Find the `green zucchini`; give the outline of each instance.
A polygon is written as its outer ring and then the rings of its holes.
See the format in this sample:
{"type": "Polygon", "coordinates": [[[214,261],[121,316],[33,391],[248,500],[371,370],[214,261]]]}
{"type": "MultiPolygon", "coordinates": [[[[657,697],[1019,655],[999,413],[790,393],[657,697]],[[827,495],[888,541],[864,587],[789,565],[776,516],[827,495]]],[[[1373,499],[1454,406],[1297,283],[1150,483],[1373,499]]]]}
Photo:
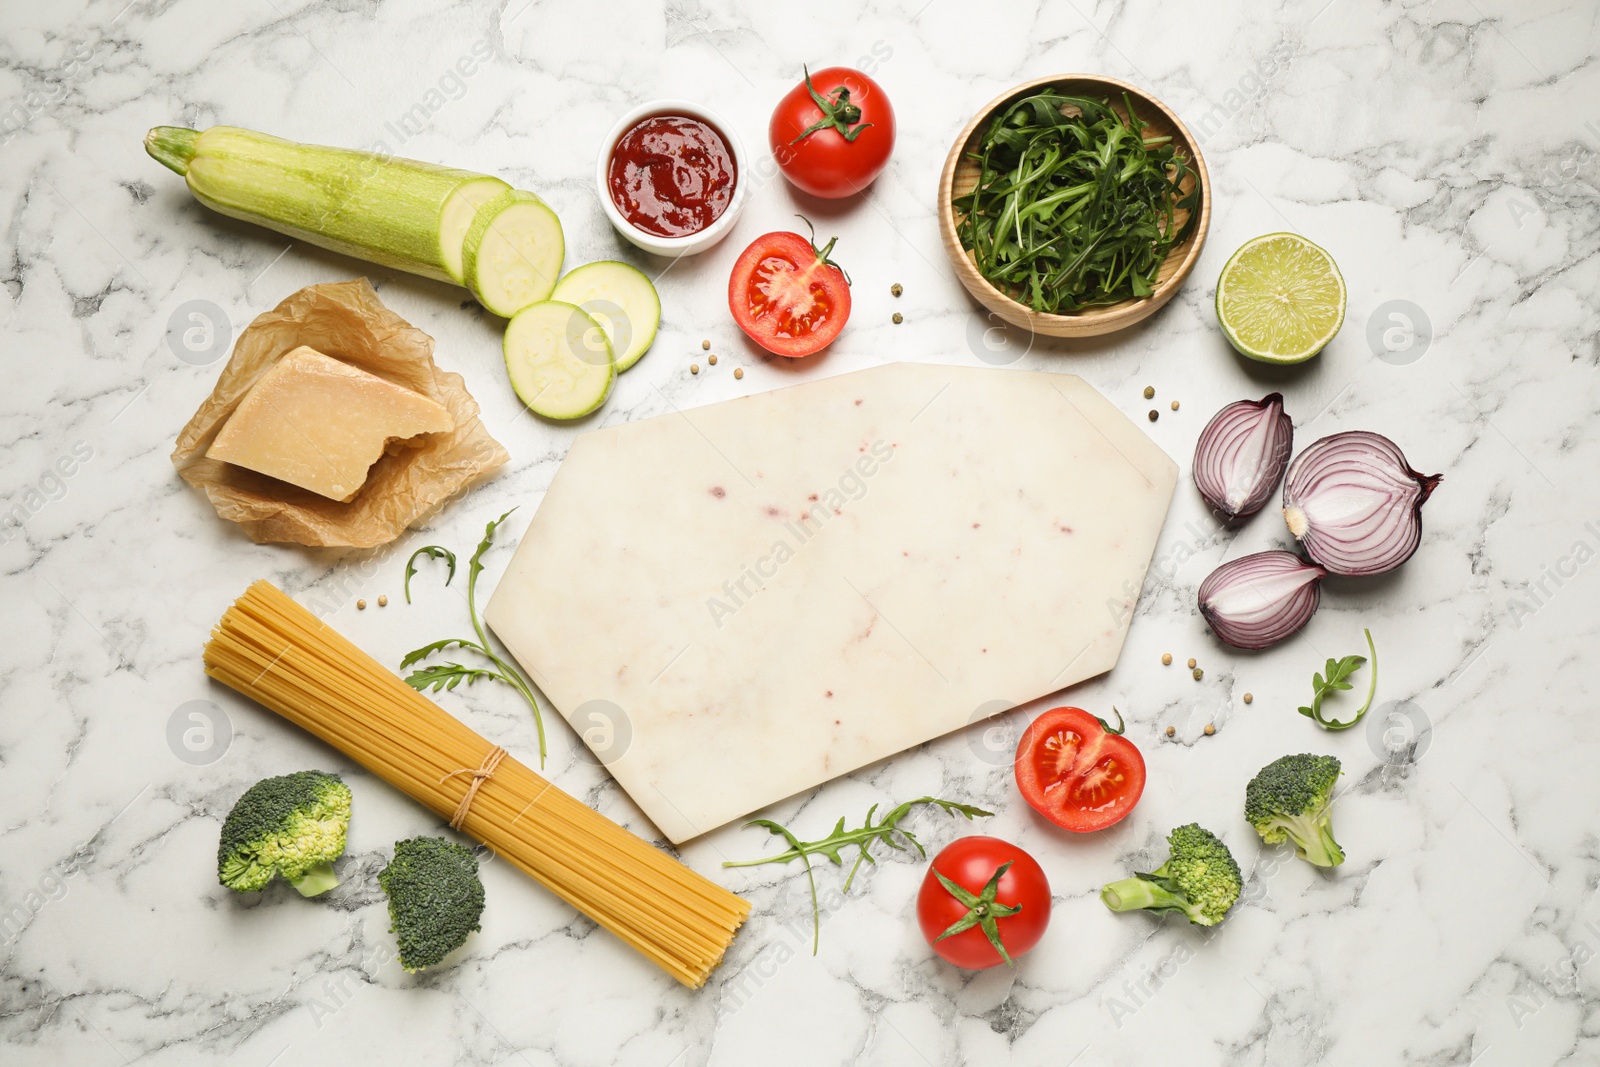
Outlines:
{"type": "Polygon", "coordinates": [[[239,128],[220,126],[201,131],[169,126],[153,128],[144,139],[147,154],[185,178],[191,192],[202,204],[222,214],[269,228],[298,240],[367,261],[456,284],[463,282],[461,255],[466,232],[481,205],[511,188],[505,182],[487,175],[363,151],[307,145],[239,128]]]}
{"type": "Polygon", "coordinates": [[[548,299],[559,278],[564,255],[564,235],[556,214],[535,194],[521,190],[512,190],[502,193],[479,210],[463,242],[463,264],[467,287],[487,310],[508,319],[527,306],[548,299]]]}
{"type": "Polygon", "coordinates": [[[635,267],[617,261],[597,261],[578,267],[561,277],[549,299],[578,305],[602,326],[613,350],[618,373],[626,371],[650,348],[660,324],[661,308],[659,296],[649,278],[635,267]]]}
{"type": "Polygon", "coordinates": [[[610,342],[602,326],[582,309],[569,303],[546,300],[522,308],[511,317],[503,339],[503,351],[511,383],[522,402],[536,414],[559,421],[584,417],[601,406],[611,390],[617,373],[610,342]]]}

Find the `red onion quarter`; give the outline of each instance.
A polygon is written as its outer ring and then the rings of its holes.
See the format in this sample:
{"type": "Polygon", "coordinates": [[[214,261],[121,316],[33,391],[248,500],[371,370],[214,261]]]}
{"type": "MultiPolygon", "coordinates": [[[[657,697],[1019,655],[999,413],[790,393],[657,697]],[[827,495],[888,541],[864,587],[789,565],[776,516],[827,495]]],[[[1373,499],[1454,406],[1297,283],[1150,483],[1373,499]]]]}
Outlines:
{"type": "Polygon", "coordinates": [[[1319,584],[1328,572],[1323,567],[1308,563],[1292,552],[1274,549],[1246,556],[1218,566],[1201,584],[1198,595],[1200,611],[1215,634],[1227,644],[1244,649],[1264,649],[1288,637],[1302,628],[1315,612],[1320,600],[1319,584]]]}
{"type": "Polygon", "coordinates": [[[1283,515],[1288,526],[1309,557],[1335,575],[1368,576],[1385,573],[1399,566],[1414,553],[1421,539],[1421,508],[1441,480],[1441,475],[1422,475],[1410,467],[1400,449],[1385,436],[1365,431],[1349,431],[1322,438],[1304,450],[1289,468],[1283,495],[1283,515]]]}
{"type": "Polygon", "coordinates": [[[1284,410],[1282,394],[1274,392],[1258,401],[1241,400],[1223,407],[1199,434],[1193,465],[1193,478],[1204,499],[1230,522],[1247,517],[1260,510],[1274,491],[1290,459],[1293,435],[1292,423],[1284,410]]]}

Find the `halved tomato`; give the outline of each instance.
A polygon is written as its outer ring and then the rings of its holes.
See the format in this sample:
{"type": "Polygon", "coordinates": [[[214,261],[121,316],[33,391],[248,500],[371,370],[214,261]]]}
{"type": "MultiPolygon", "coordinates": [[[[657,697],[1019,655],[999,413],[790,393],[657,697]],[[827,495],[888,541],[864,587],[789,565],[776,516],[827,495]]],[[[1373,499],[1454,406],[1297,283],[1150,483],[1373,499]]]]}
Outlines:
{"type": "Polygon", "coordinates": [[[793,232],[772,232],[757,238],[738,258],[730,275],[728,295],[731,314],[744,333],[767,351],[790,358],[805,357],[823,349],[838,336],[850,315],[851,299],[848,279],[843,270],[828,257],[837,238],[820,248],[805,237],[793,232]]]}
{"type": "Polygon", "coordinates": [[[1044,712],[1030,724],[1020,740],[1013,765],[1019,789],[1029,804],[1052,822],[1074,832],[1091,832],[1111,826],[1126,816],[1139,801],[1146,779],[1146,766],[1139,751],[1122,733],[1121,714],[1116,730],[1088,712],[1077,707],[1061,707],[1044,712]]]}

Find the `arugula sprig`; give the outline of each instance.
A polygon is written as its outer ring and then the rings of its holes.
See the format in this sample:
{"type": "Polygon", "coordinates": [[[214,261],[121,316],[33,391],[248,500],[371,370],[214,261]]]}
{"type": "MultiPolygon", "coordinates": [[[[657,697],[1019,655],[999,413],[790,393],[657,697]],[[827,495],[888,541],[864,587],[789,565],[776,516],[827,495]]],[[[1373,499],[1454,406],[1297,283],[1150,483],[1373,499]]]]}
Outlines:
{"type": "Polygon", "coordinates": [[[1363,629],[1371,658],[1368,693],[1365,702],[1352,718],[1343,722],[1325,718],[1322,713],[1322,702],[1331,693],[1353,689],[1352,684],[1347,679],[1368,662],[1368,658],[1357,655],[1346,656],[1339,660],[1327,659],[1323,673],[1313,673],[1313,697],[1310,707],[1303,706],[1298,709],[1301,714],[1311,718],[1324,729],[1337,731],[1347,729],[1359,723],[1371,706],[1376,688],[1378,668],[1374,642],[1369,630],[1363,629]]]}
{"type": "Polygon", "coordinates": [[[444,584],[448,587],[456,572],[457,560],[455,554],[442,546],[430,545],[417,549],[407,561],[403,583],[406,604],[412,603],[409,588],[409,582],[416,573],[416,560],[424,556],[435,559],[444,558],[448,563],[448,574],[444,584]]]}
{"type": "MultiPolygon", "coordinates": [[[[547,755],[545,730],[540,707],[530,684],[516,668],[494,651],[476,607],[476,583],[484,568],[482,560],[492,545],[496,529],[517,509],[513,508],[485,526],[484,536],[469,561],[467,587],[469,616],[477,639],[448,638],[435,641],[407,653],[399,665],[402,671],[443,650],[454,647],[476,653],[490,661],[490,667],[473,667],[452,661],[426,665],[404,677],[405,683],[422,692],[452,690],[464,681],[469,685],[483,679],[502,681],[518,691],[532,708],[538,733],[541,768],[547,755]]],[[[414,563],[419,555],[447,559],[449,566],[448,584],[455,574],[456,556],[448,550],[437,546],[426,546],[408,559],[406,575],[407,602],[409,603],[409,580],[414,572],[414,563]]]]}
{"type": "Polygon", "coordinates": [[[914,846],[919,854],[925,857],[926,852],[914,833],[898,824],[915,808],[921,806],[936,806],[951,814],[959,814],[970,820],[976,816],[989,816],[994,813],[977,807],[930,796],[925,796],[901,804],[888,811],[878,823],[873,822],[879,805],[870,806],[862,827],[847,830],[842,816],[827,837],[814,841],[802,841],[787,828],[772,820],[756,819],[746,823],[747,827],[760,826],[789,843],[789,850],[774,855],[746,861],[724,861],[723,867],[745,867],[802,860],[807,874],[812,901],[814,925],[813,954],[817,953],[820,936],[820,911],[814,874],[810,860],[811,855],[823,855],[837,866],[843,866],[842,849],[853,846],[859,850],[842,889],[847,892],[863,862],[875,865],[877,861],[869,851],[872,844],[881,840],[892,849],[903,851],[907,848],[897,837],[914,846]]]}

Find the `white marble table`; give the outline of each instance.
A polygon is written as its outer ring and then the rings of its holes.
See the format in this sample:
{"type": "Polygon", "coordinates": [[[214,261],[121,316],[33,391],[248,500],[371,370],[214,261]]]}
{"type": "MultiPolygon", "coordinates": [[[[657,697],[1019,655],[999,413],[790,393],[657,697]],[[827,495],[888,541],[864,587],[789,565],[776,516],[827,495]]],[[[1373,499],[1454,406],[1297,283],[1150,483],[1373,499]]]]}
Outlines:
{"type": "MultiPolygon", "coordinates": [[[[92,3],[8,5],[0,19],[5,361],[0,687],[0,1062],[11,1064],[227,1063],[826,1064],[1556,1064],[1600,1061],[1593,993],[1600,941],[1591,673],[1599,663],[1592,563],[1600,546],[1596,283],[1600,283],[1600,35],[1587,5],[1486,0],[1078,4],[876,5],[857,17],[817,5],[595,3],[92,3]],[[901,135],[892,166],[862,203],[820,205],[765,182],[727,245],[659,274],[667,317],[654,350],[620,381],[599,422],[612,423],[898,359],[1079,373],[1136,418],[1185,469],[1198,428],[1221,403],[1281,388],[1302,441],[1356,426],[1392,434],[1419,467],[1444,472],[1418,556],[1390,578],[1333,584],[1304,638],[1259,656],[1232,655],[1203,635],[1193,591],[1215,563],[1282,540],[1272,515],[1220,532],[1184,479],[1118,668],[1072,692],[1072,703],[1123,709],[1150,765],[1150,787],[1129,821],[1088,841],[1065,841],[1015,795],[1006,737],[1035,707],[886,761],[768,812],[813,836],[872,805],[933,793],[979,802],[999,813],[970,829],[926,816],[915,825],[934,846],[973,828],[1017,841],[1042,861],[1056,894],[1054,925],[1017,969],[964,976],[931,957],[911,918],[921,863],[886,861],[841,899],[827,869],[821,955],[809,956],[809,906],[798,869],[720,870],[769,847],[763,833],[727,828],[683,848],[684,860],[753,900],[755,915],[707,989],[683,990],[514,871],[488,863],[485,927],[447,969],[414,978],[396,968],[376,874],[395,838],[437,829],[423,810],[200,674],[199,645],[226,602],[257,576],[339,604],[335,624],[386,662],[464,622],[459,595],[425,580],[411,609],[399,597],[403,554],[432,541],[469,551],[486,521],[515,503],[511,543],[576,433],[521,414],[499,366],[498,325],[454,288],[366,269],[389,305],[437,338],[440,364],[465,375],[512,464],[387,553],[251,546],[173,475],[166,453],[221,365],[203,337],[180,343],[194,301],[220,308],[226,336],[300,286],[362,274],[362,266],[208,214],[139,145],[148,126],[236,124],[315,142],[367,146],[494,172],[544,195],[564,219],[571,263],[631,254],[606,226],[592,188],[594,147],[615,116],[648,97],[695,97],[721,109],[753,149],[802,62],[866,65],[897,101],[901,135]],[[990,348],[940,251],[931,200],[946,147],[973,110],[1013,82],[1061,71],[1102,71],[1150,87],[1200,133],[1216,188],[1211,240],[1188,288],[1145,328],[1098,342],[990,348]],[[211,877],[219,820],[250,781],[307,765],[346,770],[358,797],[343,885],[325,902],[303,902],[281,885],[253,900],[232,898],[211,877]],[[1351,289],[1345,331],[1312,365],[1281,374],[1242,364],[1215,330],[1210,287],[1229,252],[1246,238],[1280,228],[1301,231],[1333,251],[1351,289]],[[725,272],[746,241],[810,213],[855,278],[855,319],[827,356],[795,366],[763,362],[728,322],[725,272]],[[1251,877],[1246,901],[1214,936],[1101,906],[1097,886],[1157,856],[1166,829],[1191,818],[1223,831],[1251,877]],[[1339,754],[1348,772],[1335,823],[1350,862],[1329,877],[1258,843],[1238,813],[1241,785],[1268,758],[1308,748],[1339,754]],[[1357,651],[1371,627],[1384,661],[1375,729],[1325,736],[1294,712],[1322,658],[1357,651]],[[1202,660],[1204,681],[1158,663],[1162,651],[1202,660]],[[689,376],[704,337],[723,359],[689,376]]],[[[550,776],[641,833],[653,831],[554,715],[550,776]]],[[[512,692],[482,687],[442,699],[483,733],[531,755],[533,723],[512,692]]]]}

